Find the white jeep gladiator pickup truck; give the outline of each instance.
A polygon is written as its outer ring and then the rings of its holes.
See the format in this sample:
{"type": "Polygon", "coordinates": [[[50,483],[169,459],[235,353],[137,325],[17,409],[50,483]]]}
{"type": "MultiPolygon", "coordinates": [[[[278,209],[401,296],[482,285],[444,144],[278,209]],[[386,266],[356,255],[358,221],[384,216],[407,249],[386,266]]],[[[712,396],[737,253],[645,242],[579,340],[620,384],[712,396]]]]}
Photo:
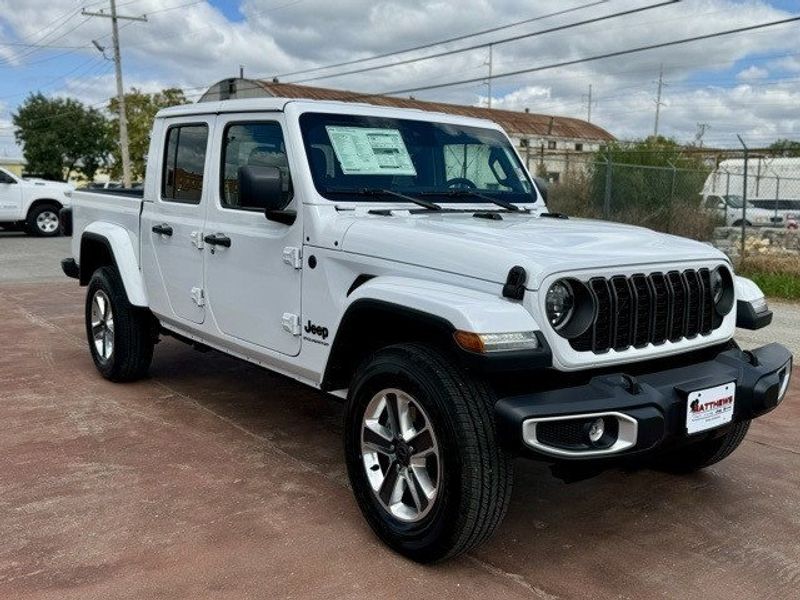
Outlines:
{"type": "Polygon", "coordinates": [[[778,343],[743,352],[732,340],[736,326],[755,328],[769,324],[772,315],[757,285],[734,275],[727,257],[708,245],[631,226],[576,219],[547,210],[544,193],[529,176],[504,131],[491,122],[449,115],[364,105],[269,98],[205,103],[162,110],[155,119],[143,191],[76,191],[67,229],[73,229],[73,257],[63,260],[63,272],[88,286],[85,314],[89,350],[99,372],[113,382],[144,377],[161,334],[241,358],[346,399],[345,458],[354,495],[370,527],[392,548],[420,562],[436,561],[470,549],[490,535],[504,516],[511,492],[513,458],[518,455],[597,469],[623,464],[657,464],[679,471],[692,471],[722,460],[742,442],[752,419],[777,407],[788,388],[793,356],[778,343]]]}
{"type": "Polygon", "coordinates": [[[0,167],[0,227],[11,229],[23,229],[31,235],[50,237],[60,235],[60,210],[70,206],[69,192],[73,189],[71,185],[65,183],[38,179],[23,179],[0,167]]]}

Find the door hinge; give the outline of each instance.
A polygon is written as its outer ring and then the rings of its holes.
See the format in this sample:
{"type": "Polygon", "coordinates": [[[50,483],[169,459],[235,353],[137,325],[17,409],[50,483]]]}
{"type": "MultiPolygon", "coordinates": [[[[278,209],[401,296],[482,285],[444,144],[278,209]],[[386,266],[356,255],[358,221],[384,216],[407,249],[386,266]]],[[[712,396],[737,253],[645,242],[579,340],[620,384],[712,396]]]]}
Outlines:
{"type": "Polygon", "coordinates": [[[190,234],[191,241],[194,246],[198,249],[204,249],[203,231],[192,231],[190,234]]]}
{"type": "Polygon", "coordinates": [[[191,296],[193,301],[198,307],[202,307],[205,303],[204,290],[199,287],[193,287],[191,290],[191,296]]]}
{"type": "Polygon", "coordinates": [[[282,316],[282,323],[283,329],[289,333],[294,336],[299,336],[301,333],[301,325],[299,316],[295,314],[289,313],[284,313],[282,316]]]}
{"type": "Polygon", "coordinates": [[[283,250],[283,261],[291,266],[296,269],[300,269],[302,266],[302,252],[300,248],[294,247],[285,247],[283,250]]]}

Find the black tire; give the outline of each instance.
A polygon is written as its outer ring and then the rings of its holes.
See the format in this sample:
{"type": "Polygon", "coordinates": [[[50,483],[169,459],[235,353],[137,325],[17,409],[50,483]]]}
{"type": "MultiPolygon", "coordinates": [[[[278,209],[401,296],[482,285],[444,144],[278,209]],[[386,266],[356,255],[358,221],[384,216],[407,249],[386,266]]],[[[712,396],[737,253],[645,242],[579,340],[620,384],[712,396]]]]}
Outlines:
{"type": "Polygon", "coordinates": [[[112,381],[119,382],[133,381],[146,376],[152,359],[155,340],[155,321],[149,310],[134,306],[129,303],[120,275],[114,267],[107,266],[96,269],[88,285],[85,309],[85,316],[87,339],[94,364],[103,377],[112,381]],[[103,356],[95,343],[92,319],[93,302],[98,292],[102,293],[109,302],[113,319],[113,329],[111,337],[112,350],[107,358],[103,356]]]}
{"type": "Polygon", "coordinates": [[[372,355],[358,370],[349,391],[345,428],[345,454],[350,481],[358,504],[367,521],[379,538],[396,551],[418,562],[429,563],[445,559],[467,551],[481,543],[492,534],[506,513],[513,483],[513,462],[511,454],[502,448],[497,439],[493,409],[493,396],[486,384],[474,378],[438,351],[421,344],[403,344],[385,348],[372,355]],[[435,433],[441,459],[438,490],[428,513],[417,522],[409,523],[398,519],[382,506],[368,480],[361,450],[362,420],[370,402],[380,391],[394,387],[413,397],[427,415],[435,433]]]}
{"type": "Polygon", "coordinates": [[[60,219],[59,212],[61,207],[56,203],[47,202],[38,204],[29,210],[25,225],[26,232],[31,235],[39,237],[55,237],[60,235],[60,219]]]}
{"type": "Polygon", "coordinates": [[[749,429],[751,421],[747,420],[732,425],[725,433],[719,436],[696,442],[664,455],[659,458],[657,467],[669,472],[681,474],[690,473],[710,466],[719,462],[724,459],[737,449],[744,439],[749,429]]]}
{"type": "MultiPolygon", "coordinates": [[[[742,219],[735,220],[732,224],[733,227],[741,227],[742,223],[742,219]]],[[[745,225],[748,227],[752,227],[752,223],[748,222],[750,221],[745,221],[745,225]]]]}

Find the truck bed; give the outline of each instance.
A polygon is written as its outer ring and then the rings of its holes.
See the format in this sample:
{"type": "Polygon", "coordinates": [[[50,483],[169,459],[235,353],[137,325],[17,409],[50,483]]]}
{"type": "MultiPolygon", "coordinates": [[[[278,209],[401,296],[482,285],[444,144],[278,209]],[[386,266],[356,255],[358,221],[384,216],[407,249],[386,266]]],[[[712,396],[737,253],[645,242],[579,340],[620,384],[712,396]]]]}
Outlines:
{"type": "Polygon", "coordinates": [[[113,225],[119,226],[127,232],[138,259],[139,243],[139,225],[143,199],[143,190],[137,189],[123,189],[91,190],[85,189],[72,192],[72,219],[73,225],[72,254],[78,264],[80,260],[80,245],[83,232],[88,228],[113,225]]]}

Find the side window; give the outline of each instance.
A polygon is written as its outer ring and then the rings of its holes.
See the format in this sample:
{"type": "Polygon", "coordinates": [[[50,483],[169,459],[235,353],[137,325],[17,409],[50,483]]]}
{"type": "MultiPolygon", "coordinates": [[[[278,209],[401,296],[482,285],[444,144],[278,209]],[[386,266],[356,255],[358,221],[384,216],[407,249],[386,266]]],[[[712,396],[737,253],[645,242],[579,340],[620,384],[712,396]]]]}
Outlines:
{"type": "Polygon", "coordinates": [[[162,199],[169,201],[192,204],[197,204],[201,201],[208,136],[208,127],[204,124],[193,124],[169,127],[167,133],[161,192],[162,199]]]}
{"type": "Polygon", "coordinates": [[[225,208],[247,208],[241,206],[239,199],[239,169],[246,166],[267,167],[277,167],[282,173],[284,194],[291,194],[291,183],[288,160],[281,125],[275,122],[232,123],[226,128],[223,141],[222,158],[221,204],[225,208]]]}

